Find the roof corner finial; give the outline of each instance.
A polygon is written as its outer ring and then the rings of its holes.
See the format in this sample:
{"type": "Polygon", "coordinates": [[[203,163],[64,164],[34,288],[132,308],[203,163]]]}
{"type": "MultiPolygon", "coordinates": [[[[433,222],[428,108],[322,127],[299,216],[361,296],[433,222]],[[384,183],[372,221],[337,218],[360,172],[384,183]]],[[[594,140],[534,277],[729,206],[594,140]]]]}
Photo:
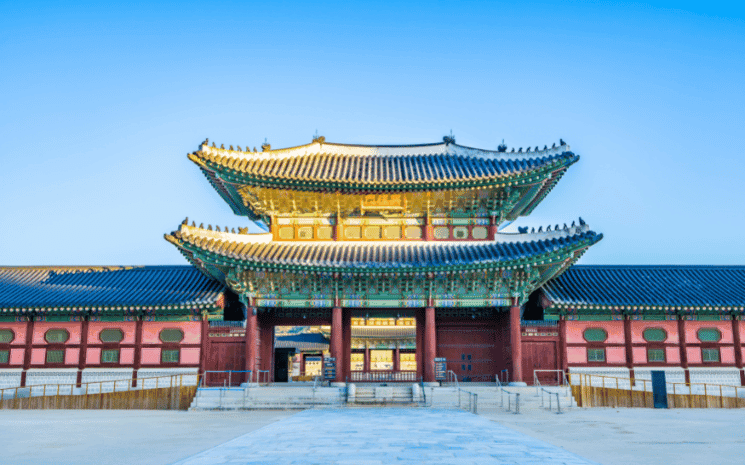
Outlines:
{"type": "Polygon", "coordinates": [[[265,138],[265,140],[261,147],[262,147],[262,151],[267,151],[271,150],[271,145],[267,142],[267,138],[265,138]]]}
{"type": "Polygon", "coordinates": [[[187,216],[182,222],[181,224],[184,225],[188,225],[188,220],[189,220],[187,216]]]}
{"type": "Polygon", "coordinates": [[[580,226],[582,226],[586,225],[586,223],[580,216],[579,218],[579,222],[580,226]]]}
{"type": "Polygon", "coordinates": [[[443,141],[446,145],[455,144],[455,138],[451,128],[450,133],[450,134],[443,137],[443,141]]]}
{"type": "Polygon", "coordinates": [[[200,145],[204,145],[207,146],[209,143],[209,138],[205,138],[204,142],[200,145]]]}
{"type": "Polygon", "coordinates": [[[497,147],[497,151],[501,153],[503,153],[507,151],[507,147],[504,142],[504,139],[502,139],[502,143],[497,147]]]}
{"type": "Polygon", "coordinates": [[[562,146],[567,145],[565,141],[564,140],[560,138],[560,146],[562,146]]]}

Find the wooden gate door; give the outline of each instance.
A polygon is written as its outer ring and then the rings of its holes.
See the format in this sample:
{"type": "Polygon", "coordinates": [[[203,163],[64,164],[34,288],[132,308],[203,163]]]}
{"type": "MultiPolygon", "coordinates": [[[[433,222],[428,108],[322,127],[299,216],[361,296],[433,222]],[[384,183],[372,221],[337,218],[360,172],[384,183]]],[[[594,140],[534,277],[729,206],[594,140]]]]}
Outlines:
{"type": "MultiPolygon", "coordinates": [[[[205,362],[205,372],[216,371],[222,372],[230,370],[240,372],[245,370],[245,343],[244,339],[232,340],[225,338],[212,338],[209,345],[209,350],[205,362]]],[[[237,386],[246,381],[247,377],[245,373],[233,373],[229,375],[226,373],[206,373],[206,384],[210,386],[220,386],[228,384],[237,386]]]]}
{"type": "MultiPolygon", "coordinates": [[[[553,370],[558,369],[556,349],[556,342],[552,341],[531,341],[522,343],[522,353],[523,377],[524,381],[531,385],[534,383],[534,370],[553,370]]],[[[537,372],[538,380],[543,385],[557,385],[557,373],[553,372],[537,372]]]]}
{"type": "Polygon", "coordinates": [[[460,381],[492,381],[498,369],[495,339],[495,329],[475,326],[443,326],[437,327],[437,356],[447,358],[447,369],[454,371],[460,381]]]}

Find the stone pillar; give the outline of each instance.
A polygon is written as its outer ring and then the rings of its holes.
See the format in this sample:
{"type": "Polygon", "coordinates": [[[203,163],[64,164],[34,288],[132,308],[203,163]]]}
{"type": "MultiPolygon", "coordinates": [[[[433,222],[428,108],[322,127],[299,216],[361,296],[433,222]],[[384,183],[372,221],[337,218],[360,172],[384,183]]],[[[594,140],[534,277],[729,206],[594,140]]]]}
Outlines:
{"type": "Polygon", "coordinates": [[[435,382],[434,359],[436,356],[436,338],[435,315],[435,309],[432,305],[425,308],[424,340],[423,342],[424,348],[423,352],[424,364],[424,382],[435,382]]]}
{"type": "Polygon", "coordinates": [[[516,300],[509,310],[510,324],[510,338],[512,357],[512,380],[515,382],[523,382],[522,363],[521,330],[521,318],[520,307],[516,300]]]}
{"type": "Polygon", "coordinates": [[[681,366],[684,370],[685,380],[686,383],[690,383],[690,376],[688,366],[686,336],[685,330],[686,330],[685,315],[679,315],[678,324],[680,354],[681,366]]]}
{"type": "Polygon", "coordinates": [[[344,382],[342,371],[343,354],[342,350],[343,335],[342,308],[336,305],[332,310],[332,321],[330,339],[330,354],[336,361],[336,375],[335,382],[344,382]]]}
{"type": "Polygon", "coordinates": [[[248,300],[246,305],[245,350],[245,370],[252,372],[246,374],[248,382],[258,380],[257,365],[258,338],[257,334],[258,330],[258,313],[257,309],[253,304],[253,300],[248,300]]]}
{"type": "Polygon", "coordinates": [[[632,337],[631,324],[631,315],[624,315],[624,335],[625,347],[626,365],[629,370],[629,377],[634,379],[633,362],[632,337]]]}
{"type": "Polygon", "coordinates": [[[741,385],[745,386],[745,374],[742,369],[743,365],[742,351],[740,329],[740,321],[737,316],[733,315],[732,318],[732,323],[733,339],[735,351],[735,362],[736,366],[740,371],[740,377],[741,385]]]}

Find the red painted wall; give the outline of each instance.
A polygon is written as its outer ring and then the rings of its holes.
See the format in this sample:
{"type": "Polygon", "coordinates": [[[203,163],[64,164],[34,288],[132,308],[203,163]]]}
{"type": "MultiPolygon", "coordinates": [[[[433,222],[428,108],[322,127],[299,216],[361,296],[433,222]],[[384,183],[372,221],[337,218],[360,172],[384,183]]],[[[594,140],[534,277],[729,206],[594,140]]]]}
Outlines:
{"type": "Polygon", "coordinates": [[[605,344],[624,344],[624,334],[623,321],[567,321],[567,344],[587,343],[583,336],[584,330],[590,328],[602,328],[607,332],[608,336],[605,344]]]}

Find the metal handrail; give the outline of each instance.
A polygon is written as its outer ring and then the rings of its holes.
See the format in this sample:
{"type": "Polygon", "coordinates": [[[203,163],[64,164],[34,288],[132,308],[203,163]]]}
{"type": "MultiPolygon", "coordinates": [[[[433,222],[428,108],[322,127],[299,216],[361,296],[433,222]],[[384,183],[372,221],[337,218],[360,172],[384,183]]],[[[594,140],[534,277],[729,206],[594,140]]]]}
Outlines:
{"type": "Polygon", "coordinates": [[[203,372],[202,383],[200,387],[204,388],[209,387],[207,384],[208,373],[228,373],[228,378],[227,383],[223,379],[223,387],[232,387],[232,373],[248,373],[247,383],[250,385],[251,384],[254,371],[250,370],[207,370],[203,372]]]}
{"type": "Polygon", "coordinates": [[[456,389],[460,389],[458,380],[457,376],[454,372],[453,370],[448,370],[447,373],[447,383],[450,384],[451,380],[451,375],[454,382],[455,386],[456,389]]]}
{"type": "Polygon", "coordinates": [[[559,393],[557,392],[553,392],[541,387],[541,406],[545,408],[544,397],[544,393],[548,393],[549,403],[549,410],[552,411],[552,396],[555,395],[556,397],[557,414],[562,413],[560,404],[559,393]]]}
{"type": "Polygon", "coordinates": [[[504,409],[504,394],[506,393],[508,398],[507,411],[511,411],[512,407],[511,396],[515,395],[515,414],[519,414],[519,405],[520,393],[516,393],[512,392],[500,387],[500,406],[504,409]]]}

